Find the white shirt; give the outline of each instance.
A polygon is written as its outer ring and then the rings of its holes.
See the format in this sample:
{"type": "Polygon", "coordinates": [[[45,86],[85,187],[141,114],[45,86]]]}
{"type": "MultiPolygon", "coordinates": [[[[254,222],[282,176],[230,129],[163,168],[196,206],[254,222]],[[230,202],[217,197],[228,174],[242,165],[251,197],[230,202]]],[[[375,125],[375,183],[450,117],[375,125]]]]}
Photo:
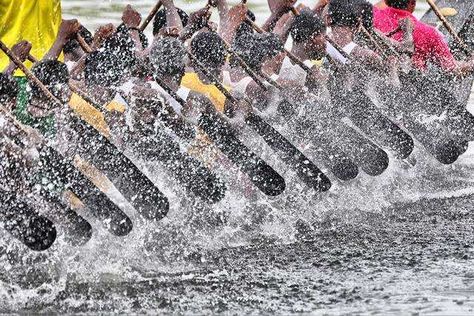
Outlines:
{"type": "MultiPolygon", "coordinates": [[[[292,63],[289,57],[286,56],[283,61],[278,77],[279,79],[284,80],[290,81],[301,82],[303,86],[306,81],[307,76],[307,72],[298,65],[292,63]]],[[[314,65],[308,59],[303,63],[310,68],[314,65]]]]}
{"type": "MultiPolygon", "coordinates": [[[[166,98],[170,105],[176,112],[176,113],[181,114],[182,105],[173,98],[160,86],[155,82],[150,82],[152,88],[156,90],[166,98]]],[[[189,95],[190,91],[190,89],[184,87],[180,87],[176,93],[179,97],[186,101],[189,95]]]]}
{"type": "Polygon", "coordinates": [[[230,77],[230,72],[224,70],[223,75],[223,81],[224,85],[231,87],[233,91],[245,94],[248,86],[253,80],[250,76],[244,77],[244,78],[237,82],[232,82],[231,75],[230,77]]]}

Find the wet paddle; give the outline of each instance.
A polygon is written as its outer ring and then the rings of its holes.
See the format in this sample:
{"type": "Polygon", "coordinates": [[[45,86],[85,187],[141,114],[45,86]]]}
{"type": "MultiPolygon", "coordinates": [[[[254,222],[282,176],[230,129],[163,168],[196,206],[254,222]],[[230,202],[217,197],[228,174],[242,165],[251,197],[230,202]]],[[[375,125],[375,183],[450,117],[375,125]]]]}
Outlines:
{"type": "MultiPolygon", "coordinates": [[[[276,196],[281,194],[286,189],[285,180],[270,166],[263,160],[246,147],[237,137],[231,126],[225,120],[222,116],[214,110],[209,109],[199,115],[198,125],[211,139],[220,151],[234,163],[243,173],[247,174],[254,185],[265,194],[269,196],[276,196]]],[[[167,85],[159,78],[155,76],[155,81],[175,100],[183,107],[187,107],[187,102],[180,97],[167,85]]],[[[174,131],[178,126],[170,126],[174,131]]],[[[188,130],[194,127],[187,127],[188,130]]]]}
{"type": "Polygon", "coordinates": [[[0,220],[3,224],[4,229],[33,251],[44,251],[50,248],[55,242],[57,234],[56,228],[53,223],[45,217],[40,215],[30,206],[18,199],[12,194],[11,196],[1,191],[0,208],[0,220]]]}
{"type": "MultiPolygon", "coordinates": [[[[408,158],[414,148],[414,143],[412,137],[384,115],[380,111],[373,103],[371,99],[366,94],[362,92],[353,91],[353,94],[349,96],[353,101],[343,103],[348,105],[346,113],[353,123],[367,135],[368,137],[384,147],[388,148],[394,153],[397,158],[402,159],[408,158]]],[[[345,58],[350,62],[353,58],[348,54],[333,40],[327,35],[326,40],[345,58]]]]}
{"type": "MultiPolygon", "coordinates": [[[[121,191],[124,197],[132,203],[132,204],[143,217],[150,220],[159,220],[166,216],[169,209],[169,201],[147,176],[142,173],[135,164],[104,136],[99,133],[95,128],[82,121],[77,117],[72,114],[70,122],[70,127],[76,131],[81,137],[81,155],[85,155],[85,158],[90,161],[103,172],[121,191]]],[[[49,100],[57,106],[62,107],[63,103],[51,93],[13,53],[5,44],[0,41],[0,48],[15,64],[18,68],[24,72],[28,79],[36,85],[49,100]]]]}
{"type": "MultiPolygon", "coordinates": [[[[286,163],[297,172],[298,176],[310,187],[319,192],[323,192],[329,190],[331,186],[331,182],[323,172],[281,134],[261,118],[254,110],[250,110],[245,115],[245,122],[256,131],[279,156],[286,163]]],[[[212,80],[212,82],[219,90],[234,106],[238,106],[239,101],[233,97],[219,81],[199,60],[196,56],[189,54],[190,59],[197,68],[204,73],[206,77],[212,80]]],[[[244,101],[251,107],[252,101],[245,99],[244,101]]]]}

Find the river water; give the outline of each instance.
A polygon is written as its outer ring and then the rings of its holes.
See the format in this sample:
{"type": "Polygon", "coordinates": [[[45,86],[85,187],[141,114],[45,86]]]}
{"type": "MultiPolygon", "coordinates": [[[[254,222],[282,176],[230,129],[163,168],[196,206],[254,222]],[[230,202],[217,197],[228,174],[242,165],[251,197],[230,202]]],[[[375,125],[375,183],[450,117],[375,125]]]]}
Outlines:
{"type": "MultiPolygon", "coordinates": [[[[198,314],[313,314],[336,315],[343,314],[420,315],[474,315],[474,184],[474,151],[470,151],[452,166],[442,166],[418,147],[413,155],[416,164],[393,160],[390,167],[381,177],[373,178],[365,175],[346,183],[335,181],[330,193],[316,194],[304,188],[293,172],[277,161],[266,145],[258,141],[247,143],[284,176],[288,184],[287,192],[276,198],[249,195],[236,188],[245,184],[237,170],[230,169],[218,170],[221,177],[229,183],[229,192],[224,200],[211,207],[197,200],[176,186],[159,164],[146,161],[138,162],[170,199],[171,209],[168,218],[157,224],[143,222],[128,203],[116,192],[108,192],[134,221],[134,231],[125,238],[113,238],[88,214],[82,214],[94,225],[94,237],[84,247],[69,247],[61,234],[52,249],[42,254],[31,253],[7,235],[0,240],[0,314],[39,312],[55,314],[71,313],[102,314],[129,313],[198,314]]],[[[154,1],[66,1],[62,3],[67,16],[77,17],[91,29],[101,23],[119,20],[121,8],[128,2],[134,3],[145,15],[154,1]]],[[[189,11],[199,6],[195,3],[188,2],[181,4],[189,11]]],[[[258,5],[254,11],[265,12],[264,5],[258,5]]]]}
{"type": "MultiPolygon", "coordinates": [[[[86,0],[63,0],[63,8],[66,18],[78,18],[84,25],[92,30],[105,21],[110,22],[120,22],[121,12],[127,4],[132,4],[145,17],[156,2],[153,0],[106,0],[102,1],[86,0]]],[[[263,21],[267,15],[267,1],[258,0],[256,1],[248,1],[250,9],[256,14],[258,21],[263,21]]],[[[177,6],[190,11],[204,7],[204,1],[186,1],[180,0],[174,2],[177,6]]],[[[427,4],[423,1],[419,1],[417,15],[421,15],[427,8],[427,4]]],[[[310,0],[297,1],[308,6],[314,5],[317,1],[310,0]]],[[[229,4],[235,4],[240,2],[228,0],[229,4]]]]}

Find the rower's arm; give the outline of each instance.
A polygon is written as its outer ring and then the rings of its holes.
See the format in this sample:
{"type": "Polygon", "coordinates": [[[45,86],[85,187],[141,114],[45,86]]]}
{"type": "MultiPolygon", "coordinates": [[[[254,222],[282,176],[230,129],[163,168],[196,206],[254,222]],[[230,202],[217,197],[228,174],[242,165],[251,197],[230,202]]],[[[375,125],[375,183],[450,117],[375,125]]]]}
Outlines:
{"type": "Polygon", "coordinates": [[[65,44],[71,39],[75,38],[80,31],[81,25],[76,19],[71,20],[64,20],[62,21],[58,35],[53,45],[48,52],[43,58],[43,60],[54,60],[58,59],[60,55],[63,50],[65,44]]]}
{"type": "Polygon", "coordinates": [[[296,0],[268,0],[268,2],[271,13],[270,17],[269,17],[261,28],[267,32],[272,32],[279,20],[287,13],[291,10],[293,6],[296,2],[296,0]]]}
{"type": "Polygon", "coordinates": [[[375,4],[376,7],[380,9],[388,8],[387,7],[387,6],[384,0],[381,0],[375,4]]]}
{"type": "MultiPolygon", "coordinates": [[[[313,8],[313,12],[321,16],[324,10],[329,3],[329,0],[319,0],[313,8]]],[[[383,0],[382,1],[383,3],[383,0]]]]}
{"type": "Polygon", "coordinates": [[[291,26],[294,20],[294,17],[292,13],[286,13],[277,23],[274,30],[274,33],[278,35],[283,43],[287,43],[286,42],[289,36],[291,28],[291,26]]]}
{"type": "Polygon", "coordinates": [[[185,41],[193,36],[197,32],[203,28],[209,25],[209,21],[211,14],[211,12],[208,7],[206,7],[192,13],[189,18],[187,26],[180,32],[179,38],[183,41],[185,41]]]}
{"type": "Polygon", "coordinates": [[[181,20],[177,9],[172,0],[162,0],[162,3],[165,9],[166,14],[166,18],[167,28],[174,31],[178,34],[183,30],[183,25],[181,20]]]}
{"type": "Polygon", "coordinates": [[[122,21],[124,25],[128,28],[130,35],[135,45],[137,51],[142,51],[143,47],[140,38],[140,34],[138,30],[142,19],[138,11],[132,8],[131,5],[127,5],[122,15],[122,21]]]}
{"type": "Polygon", "coordinates": [[[219,33],[221,36],[223,31],[229,23],[228,19],[229,15],[229,6],[226,0],[216,0],[210,2],[212,5],[217,7],[219,14],[219,33]]]}
{"type": "Polygon", "coordinates": [[[221,26],[222,33],[221,36],[227,43],[232,43],[233,39],[238,28],[246,19],[248,10],[245,4],[239,4],[229,9],[227,23],[225,26],[221,26]]]}

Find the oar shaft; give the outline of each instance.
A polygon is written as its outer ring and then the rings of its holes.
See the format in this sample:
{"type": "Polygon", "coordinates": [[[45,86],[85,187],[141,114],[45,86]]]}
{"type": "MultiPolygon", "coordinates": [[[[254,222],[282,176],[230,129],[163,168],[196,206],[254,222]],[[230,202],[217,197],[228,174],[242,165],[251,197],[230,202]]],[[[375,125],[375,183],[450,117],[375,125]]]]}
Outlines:
{"type": "Polygon", "coordinates": [[[327,35],[325,35],[325,37],[326,41],[332,45],[343,57],[349,60],[351,59],[350,55],[345,52],[332,38],[327,35]]]}
{"type": "Polygon", "coordinates": [[[390,38],[391,37],[395,35],[397,33],[401,31],[402,31],[402,30],[401,26],[399,26],[390,32],[386,34],[385,35],[390,38]]]}
{"type": "Polygon", "coordinates": [[[27,77],[30,80],[39,87],[42,92],[52,101],[56,103],[61,106],[62,102],[51,93],[44,85],[18,58],[1,40],[0,43],[0,48],[14,63],[27,77]]]}
{"type": "Polygon", "coordinates": [[[153,19],[161,7],[163,2],[159,1],[157,3],[150,12],[146,19],[143,22],[139,29],[143,32],[147,27],[149,24],[153,19]]]}
{"type": "Polygon", "coordinates": [[[382,37],[380,34],[373,30],[370,33],[375,41],[376,41],[386,47],[390,52],[392,54],[398,58],[402,57],[401,56],[401,55],[391,44],[386,42],[382,37]]]}
{"type": "Polygon", "coordinates": [[[375,38],[362,24],[361,29],[363,33],[370,41],[374,46],[379,53],[380,54],[385,58],[388,57],[386,53],[386,50],[380,46],[379,41],[375,39],[375,38]]]}
{"type": "Polygon", "coordinates": [[[38,62],[38,61],[35,57],[30,54],[28,56],[28,60],[32,63],[34,64],[38,62]]]}
{"type": "Polygon", "coordinates": [[[168,93],[171,97],[172,98],[180,104],[183,108],[187,106],[187,102],[183,99],[174,91],[162,80],[156,76],[155,75],[154,79],[159,86],[168,93]]]}
{"type": "Polygon", "coordinates": [[[433,0],[427,0],[428,3],[433,11],[437,16],[447,30],[455,40],[460,47],[464,50],[466,54],[471,55],[473,55],[471,51],[463,40],[459,37],[458,33],[454,30],[454,28],[451,24],[441,12],[440,10],[434,2],[433,0]]]}
{"type": "Polygon", "coordinates": [[[79,44],[84,51],[85,52],[89,54],[93,52],[92,48],[89,45],[85,40],[80,34],[77,34],[77,40],[79,44]]]}

